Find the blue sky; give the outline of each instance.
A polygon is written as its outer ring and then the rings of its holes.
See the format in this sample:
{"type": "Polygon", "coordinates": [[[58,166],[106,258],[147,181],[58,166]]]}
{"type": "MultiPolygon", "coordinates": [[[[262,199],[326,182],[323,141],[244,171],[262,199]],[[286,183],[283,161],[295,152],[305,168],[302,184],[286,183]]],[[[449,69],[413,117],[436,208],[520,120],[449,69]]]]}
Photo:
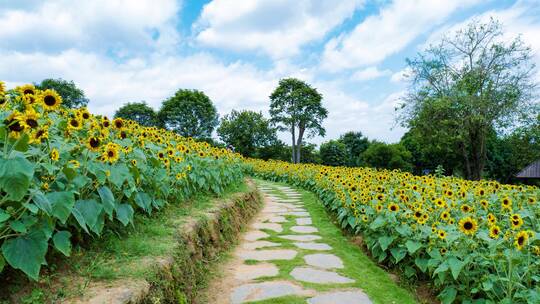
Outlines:
{"type": "Polygon", "coordinates": [[[390,142],[397,142],[405,130],[396,125],[394,108],[408,88],[405,60],[414,56],[430,43],[434,43],[473,20],[486,20],[492,16],[503,22],[508,38],[520,34],[533,49],[535,62],[540,65],[540,0],[511,1],[507,0],[342,0],[220,0],[204,1],[170,0],[106,0],[84,1],[52,0],[0,0],[0,79],[6,81],[9,87],[50,77],[74,80],[86,93],[90,100],[89,108],[94,113],[112,115],[116,109],[126,102],[144,100],[157,109],[162,101],[181,88],[199,89],[210,95],[222,116],[236,108],[267,112],[270,94],[282,77],[296,77],[307,81],[321,92],[330,114],[325,123],[327,137],[309,139],[316,143],[336,137],[347,131],[361,131],[370,138],[390,142]]]}

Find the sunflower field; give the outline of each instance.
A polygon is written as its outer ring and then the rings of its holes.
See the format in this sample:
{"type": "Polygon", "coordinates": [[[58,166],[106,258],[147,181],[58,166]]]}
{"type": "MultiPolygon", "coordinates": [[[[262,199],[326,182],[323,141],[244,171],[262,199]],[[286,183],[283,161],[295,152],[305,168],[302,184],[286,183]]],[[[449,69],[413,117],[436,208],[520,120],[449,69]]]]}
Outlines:
{"type": "Polygon", "coordinates": [[[168,204],[181,204],[184,199],[197,192],[211,192],[219,194],[226,186],[243,180],[242,159],[239,155],[161,129],[144,127],[133,122],[91,115],[86,108],[68,109],[62,107],[62,98],[52,90],[40,91],[32,85],[25,85],[6,92],[4,83],[0,83],[0,273],[8,265],[23,272],[36,281],[39,277],[40,267],[46,264],[46,255],[54,251],[69,257],[73,242],[100,235],[106,226],[118,229],[131,224],[135,213],[151,214],[168,204]]]}
{"type": "Polygon", "coordinates": [[[398,171],[379,170],[368,168],[331,167],[308,164],[293,164],[275,161],[249,160],[247,170],[262,178],[289,183],[315,191],[329,210],[333,210],[342,226],[362,235],[364,242],[374,258],[381,263],[400,268],[404,275],[412,279],[430,280],[440,292],[438,296],[443,303],[540,303],[540,240],[538,236],[540,225],[540,188],[529,186],[504,185],[491,181],[469,181],[453,177],[416,176],[398,171]]]}

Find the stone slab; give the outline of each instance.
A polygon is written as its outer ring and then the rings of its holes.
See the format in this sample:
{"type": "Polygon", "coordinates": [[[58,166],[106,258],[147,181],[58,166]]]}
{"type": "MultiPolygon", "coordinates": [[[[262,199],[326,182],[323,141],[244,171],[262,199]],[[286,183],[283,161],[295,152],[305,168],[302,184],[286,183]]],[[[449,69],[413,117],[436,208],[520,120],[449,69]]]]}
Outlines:
{"type": "Polygon", "coordinates": [[[251,250],[268,247],[272,247],[281,246],[279,245],[281,244],[267,241],[254,241],[252,242],[245,242],[242,244],[242,248],[247,250],[251,250]]]}
{"type": "Polygon", "coordinates": [[[285,239],[302,242],[310,242],[321,239],[321,236],[315,235],[281,235],[278,237],[285,239]]]}
{"type": "Polygon", "coordinates": [[[310,293],[313,294],[313,292],[304,291],[301,287],[286,281],[275,281],[271,282],[254,283],[242,285],[234,289],[231,295],[231,304],[237,304],[254,301],[258,301],[268,299],[292,295],[304,296],[310,293]]]}
{"type": "Polygon", "coordinates": [[[311,215],[307,212],[300,212],[290,211],[288,212],[282,212],[278,214],[281,215],[289,215],[299,217],[307,217],[311,215]]]}
{"type": "Polygon", "coordinates": [[[270,277],[278,275],[279,271],[278,267],[276,265],[269,263],[261,263],[253,265],[241,265],[237,267],[234,271],[234,277],[238,280],[243,281],[247,281],[255,279],[262,277],[270,277]]]}
{"type": "Polygon", "coordinates": [[[308,299],[308,304],[333,304],[342,303],[366,304],[370,304],[372,303],[369,299],[366,294],[358,290],[354,291],[350,290],[348,291],[341,291],[331,292],[319,295],[315,297],[308,299]]]}
{"type": "Polygon", "coordinates": [[[260,239],[269,237],[270,235],[262,231],[258,230],[252,230],[247,232],[246,232],[243,237],[244,240],[249,241],[255,241],[260,239]]]}
{"type": "Polygon", "coordinates": [[[286,218],[282,216],[277,216],[277,215],[275,216],[270,216],[265,218],[265,220],[271,223],[283,223],[287,222],[287,220],[286,218]]]}
{"type": "Polygon", "coordinates": [[[289,249],[265,249],[263,250],[246,250],[236,251],[236,255],[242,259],[247,260],[267,261],[278,260],[291,260],[295,258],[297,254],[297,251],[289,249]]]}
{"type": "Polygon", "coordinates": [[[254,223],[253,226],[253,228],[260,229],[265,229],[274,231],[279,233],[283,231],[283,229],[281,225],[276,223],[254,223]]]}
{"type": "Polygon", "coordinates": [[[297,225],[312,225],[312,219],[308,217],[304,218],[296,218],[296,221],[297,225]]]}
{"type": "Polygon", "coordinates": [[[333,248],[327,244],[323,243],[307,242],[295,242],[297,243],[292,243],[296,246],[301,249],[313,250],[322,251],[330,250],[333,248]]]}
{"type": "Polygon", "coordinates": [[[342,276],[337,273],[329,271],[316,269],[309,267],[296,267],[290,273],[292,277],[299,281],[321,284],[341,284],[354,283],[355,281],[349,278],[342,276]]]}
{"type": "Polygon", "coordinates": [[[317,233],[318,231],[318,229],[312,226],[294,226],[289,229],[292,231],[292,232],[306,234],[317,233]]]}
{"type": "Polygon", "coordinates": [[[342,260],[338,257],[332,254],[311,254],[303,256],[306,263],[311,266],[327,269],[340,269],[344,268],[342,260]]]}

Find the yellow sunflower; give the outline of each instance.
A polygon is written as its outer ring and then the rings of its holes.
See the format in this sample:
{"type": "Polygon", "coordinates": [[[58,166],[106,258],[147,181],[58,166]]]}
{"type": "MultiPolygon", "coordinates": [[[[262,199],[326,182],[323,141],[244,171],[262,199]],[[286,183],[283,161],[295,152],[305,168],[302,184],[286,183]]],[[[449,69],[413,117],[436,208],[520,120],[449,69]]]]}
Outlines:
{"type": "Polygon", "coordinates": [[[19,119],[20,119],[20,124],[26,129],[34,129],[38,127],[39,123],[38,124],[38,119],[40,115],[34,109],[30,107],[28,110],[23,113],[22,114],[19,119]]]}
{"type": "Polygon", "coordinates": [[[89,137],[86,142],[86,146],[89,147],[87,148],[93,151],[99,151],[102,142],[100,138],[98,137],[89,137]]]}
{"type": "Polygon", "coordinates": [[[26,84],[21,86],[16,87],[16,91],[17,91],[22,95],[36,95],[37,91],[37,90],[34,85],[30,84],[26,84]]]}
{"type": "Polygon", "coordinates": [[[465,217],[460,220],[458,224],[459,224],[459,228],[464,234],[468,235],[472,235],[477,231],[478,227],[477,221],[474,218],[470,217],[465,217]]]}
{"type": "Polygon", "coordinates": [[[116,162],[119,158],[119,153],[120,147],[118,144],[114,143],[108,143],[105,147],[102,156],[102,160],[108,162],[112,163],[116,162]]]}
{"type": "Polygon", "coordinates": [[[400,206],[394,203],[392,203],[388,205],[388,210],[392,212],[396,212],[399,211],[400,208],[398,207],[400,206]]]}
{"type": "Polygon", "coordinates": [[[529,237],[529,233],[526,231],[520,231],[515,235],[514,242],[515,247],[519,250],[522,250],[524,246],[528,243],[529,237]]]}
{"type": "Polygon", "coordinates": [[[54,110],[58,108],[62,102],[62,98],[61,97],[58,93],[53,90],[47,89],[41,94],[40,99],[41,103],[43,106],[45,110],[50,110],[48,111],[54,110]]]}
{"type": "Polygon", "coordinates": [[[499,227],[495,225],[494,225],[490,227],[489,232],[489,236],[493,239],[498,239],[501,231],[499,227]]]}
{"type": "Polygon", "coordinates": [[[59,153],[57,149],[55,148],[53,148],[50,153],[50,159],[55,162],[59,160],[59,153]]]}

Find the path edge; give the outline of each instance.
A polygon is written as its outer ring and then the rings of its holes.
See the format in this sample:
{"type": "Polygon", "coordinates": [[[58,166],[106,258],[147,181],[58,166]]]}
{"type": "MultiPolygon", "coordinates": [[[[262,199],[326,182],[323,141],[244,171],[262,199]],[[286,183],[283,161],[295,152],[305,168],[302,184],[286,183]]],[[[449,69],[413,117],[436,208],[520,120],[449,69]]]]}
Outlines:
{"type": "Polygon", "coordinates": [[[201,215],[191,218],[177,229],[176,242],[173,255],[165,258],[160,257],[153,261],[155,271],[144,280],[112,282],[106,286],[90,286],[85,296],[85,300],[66,301],[63,303],[107,303],[112,304],[181,303],[200,303],[200,296],[210,277],[212,264],[219,256],[237,243],[240,233],[263,206],[263,198],[255,183],[250,179],[245,179],[249,191],[235,194],[230,198],[217,203],[216,206],[201,215]]]}

